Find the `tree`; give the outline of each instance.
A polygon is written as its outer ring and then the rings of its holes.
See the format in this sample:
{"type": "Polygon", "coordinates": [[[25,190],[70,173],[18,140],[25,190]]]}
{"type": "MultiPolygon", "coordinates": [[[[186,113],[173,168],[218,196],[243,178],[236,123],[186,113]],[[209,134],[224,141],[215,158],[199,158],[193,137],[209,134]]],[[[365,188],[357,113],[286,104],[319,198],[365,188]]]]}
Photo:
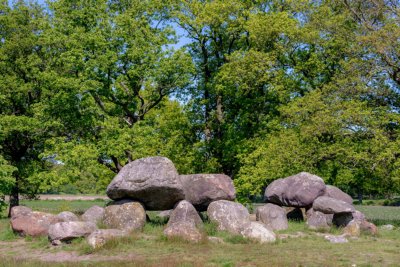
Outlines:
{"type": "Polygon", "coordinates": [[[11,194],[10,199],[10,208],[19,204],[19,193],[34,193],[37,189],[35,184],[31,183],[37,173],[45,169],[45,163],[39,157],[45,138],[51,135],[52,123],[43,119],[43,97],[46,93],[42,81],[42,76],[46,69],[46,57],[43,53],[40,39],[45,15],[41,7],[35,4],[26,4],[20,0],[10,7],[4,0],[1,4],[0,21],[0,73],[2,78],[0,82],[0,90],[1,94],[0,101],[0,140],[2,145],[0,149],[3,178],[6,182],[5,191],[11,194]],[[12,183],[9,177],[13,178],[12,183]]]}

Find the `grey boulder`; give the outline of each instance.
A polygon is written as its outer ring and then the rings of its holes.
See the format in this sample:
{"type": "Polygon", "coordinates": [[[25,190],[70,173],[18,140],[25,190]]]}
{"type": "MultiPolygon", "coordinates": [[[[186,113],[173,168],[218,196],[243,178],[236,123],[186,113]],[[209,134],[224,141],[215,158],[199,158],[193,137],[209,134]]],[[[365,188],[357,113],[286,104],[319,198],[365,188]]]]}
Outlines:
{"type": "Polygon", "coordinates": [[[62,222],[51,225],[49,229],[48,234],[50,241],[58,240],[63,241],[68,241],[74,239],[74,238],[85,237],[89,235],[98,228],[95,223],[91,222],[73,221],[68,222],[62,222]]]}
{"type": "Polygon", "coordinates": [[[203,223],[198,213],[192,204],[185,200],[181,200],[178,204],[175,209],[171,212],[167,227],[172,225],[173,224],[178,224],[182,222],[186,222],[191,223],[198,227],[203,225],[203,223]]]}
{"type": "Polygon", "coordinates": [[[79,218],[74,213],[67,211],[65,211],[60,213],[56,216],[60,219],[61,222],[76,221],[79,221],[79,218]]]}
{"type": "Polygon", "coordinates": [[[23,236],[31,236],[35,237],[40,236],[44,236],[48,235],[48,233],[50,226],[61,221],[57,216],[47,213],[34,211],[24,215],[21,214],[11,219],[10,222],[13,231],[23,236]]]}
{"type": "Polygon", "coordinates": [[[323,213],[330,214],[347,213],[351,213],[355,212],[355,208],[352,205],[340,200],[329,197],[323,196],[316,198],[313,204],[313,208],[315,211],[319,211],[323,213]]]}
{"type": "Polygon", "coordinates": [[[223,200],[219,200],[211,203],[208,207],[207,212],[208,217],[210,221],[216,223],[218,230],[223,231],[227,231],[234,234],[241,234],[241,231],[245,228],[246,224],[250,222],[250,218],[248,210],[242,204],[230,201],[223,200]]]}
{"type": "Polygon", "coordinates": [[[122,230],[129,231],[141,230],[144,226],[146,222],[146,213],[141,203],[137,202],[128,202],[121,204],[116,204],[108,206],[105,209],[104,220],[104,224],[109,228],[113,228],[122,230]]]}
{"type": "Polygon", "coordinates": [[[15,218],[19,216],[24,216],[30,214],[32,211],[33,210],[25,206],[14,206],[11,210],[11,218],[15,218]]]}
{"type": "Polygon", "coordinates": [[[240,233],[243,237],[256,241],[260,243],[266,243],[275,242],[276,240],[276,236],[274,232],[265,225],[259,222],[249,222],[244,226],[240,233]]]}
{"type": "Polygon", "coordinates": [[[166,229],[164,231],[164,235],[170,238],[181,238],[187,241],[196,243],[201,241],[203,237],[199,228],[203,226],[203,223],[199,215],[193,205],[187,201],[185,200],[179,202],[175,209],[171,213],[166,229]]]}
{"type": "Polygon", "coordinates": [[[269,203],[265,205],[256,209],[256,217],[257,221],[259,221],[265,224],[270,228],[273,230],[284,230],[288,228],[288,221],[286,215],[286,210],[283,208],[279,206],[269,203]]]}
{"type": "Polygon", "coordinates": [[[173,208],[176,203],[185,198],[183,189],[179,177],[178,173],[173,163],[168,158],[162,157],[149,157],[136,160],[124,166],[108,186],[106,193],[112,199],[116,200],[126,198],[137,200],[144,204],[146,209],[151,210],[165,210],[173,208]]]}
{"type": "Polygon", "coordinates": [[[311,208],[312,209],[307,210],[306,214],[307,218],[307,222],[306,223],[308,227],[309,228],[313,230],[325,229],[329,229],[332,224],[333,216],[333,214],[325,214],[321,212],[315,210],[311,208]]]}
{"type": "Polygon", "coordinates": [[[94,222],[92,223],[97,223],[102,221],[104,217],[105,209],[102,207],[96,205],[94,206],[93,206],[87,210],[86,211],[81,217],[83,221],[94,222]]]}
{"type": "Polygon", "coordinates": [[[87,237],[87,241],[89,245],[93,248],[98,248],[104,246],[107,241],[114,239],[123,237],[128,235],[127,233],[121,230],[117,229],[99,229],[94,231],[87,237]]]}
{"type": "Polygon", "coordinates": [[[235,189],[232,180],[229,176],[222,174],[193,174],[191,175],[180,175],[180,179],[182,184],[185,196],[185,200],[190,201],[197,210],[201,211],[205,211],[210,203],[214,201],[221,200],[235,200],[235,189]]]}
{"type": "Polygon", "coordinates": [[[315,199],[325,193],[326,186],[322,178],[312,174],[305,172],[300,173],[286,178],[282,178],[274,181],[267,187],[264,195],[267,202],[273,203],[281,206],[298,207],[307,207],[311,206],[315,199]]]}
{"type": "Polygon", "coordinates": [[[326,185],[326,191],[324,195],[325,196],[340,200],[345,202],[351,205],[353,204],[353,200],[352,197],[338,188],[334,186],[330,185],[326,185]]]}

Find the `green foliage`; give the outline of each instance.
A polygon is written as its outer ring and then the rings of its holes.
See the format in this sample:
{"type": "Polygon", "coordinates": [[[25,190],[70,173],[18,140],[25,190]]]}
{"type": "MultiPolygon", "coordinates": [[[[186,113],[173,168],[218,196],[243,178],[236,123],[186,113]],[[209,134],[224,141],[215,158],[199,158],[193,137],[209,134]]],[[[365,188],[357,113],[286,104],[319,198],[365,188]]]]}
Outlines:
{"type": "Polygon", "coordinates": [[[56,0],[48,3],[45,8],[27,1],[1,2],[0,28],[0,208],[7,193],[16,196],[18,192],[32,196],[39,192],[100,193],[125,164],[142,157],[158,155],[170,157],[180,173],[224,172],[234,179],[240,201],[248,201],[261,194],[272,180],[307,170],[321,176],[328,183],[337,185],[354,195],[369,193],[390,197],[400,192],[399,128],[400,89],[399,5],[394,1],[274,1],[188,1],[184,0],[156,1],[56,0]],[[178,38],[176,31],[188,38],[185,47],[177,48],[178,38]]]}

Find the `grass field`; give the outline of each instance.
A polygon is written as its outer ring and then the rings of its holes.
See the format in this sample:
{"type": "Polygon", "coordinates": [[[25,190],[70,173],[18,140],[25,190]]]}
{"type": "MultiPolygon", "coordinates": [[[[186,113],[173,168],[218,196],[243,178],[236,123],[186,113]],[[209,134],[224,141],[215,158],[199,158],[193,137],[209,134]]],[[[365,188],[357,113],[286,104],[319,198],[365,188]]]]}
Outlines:
{"type": "MultiPolygon", "coordinates": [[[[60,247],[51,247],[45,238],[34,239],[30,238],[22,238],[15,236],[9,228],[8,219],[0,219],[0,267],[7,266],[227,266],[376,266],[400,266],[400,228],[390,231],[381,230],[377,237],[363,235],[357,239],[344,244],[331,244],[315,233],[307,229],[303,223],[290,222],[289,229],[278,234],[295,234],[300,231],[304,233],[303,237],[290,237],[271,244],[260,245],[245,239],[224,233],[218,233],[213,225],[207,224],[204,230],[210,235],[214,235],[224,240],[224,244],[216,244],[206,241],[200,244],[190,244],[180,240],[168,240],[163,237],[162,233],[164,226],[159,221],[146,224],[142,233],[138,233],[124,239],[111,241],[103,248],[99,250],[93,250],[87,246],[84,240],[77,240],[71,244],[60,247]],[[53,262],[64,258],[64,262],[53,262]]],[[[87,201],[25,201],[24,204],[38,210],[56,213],[67,208],[71,211],[80,213],[92,205],[104,205],[105,201],[101,200],[87,201]]],[[[365,213],[368,218],[380,219],[384,225],[389,221],[399,225],[400,215],[400,207],[357,206],[356,208],[365,213]]]]}

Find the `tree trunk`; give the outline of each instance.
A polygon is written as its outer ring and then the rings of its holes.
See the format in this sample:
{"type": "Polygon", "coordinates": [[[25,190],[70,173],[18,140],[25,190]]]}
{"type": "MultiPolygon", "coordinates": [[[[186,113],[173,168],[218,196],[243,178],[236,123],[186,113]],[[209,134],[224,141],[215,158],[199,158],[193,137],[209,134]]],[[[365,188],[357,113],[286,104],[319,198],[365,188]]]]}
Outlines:
{"type": "Polygon", "coordinates": [[[358,196],[357,197],[360,205],[361,203],[362,205],[363,197],[363,193],[362,189],[359,189],[358,192],[358,196]]]}
{"type": "Polygon", "coordinates": [[[16,178],[15,184],[12,189],[11,191],[9,203],[10,203],[9,208],[8,217],[11,217],[11,209],[16,206],[19,206],[19,186],[18,184],[19,180],[17,175],[16,178]]]}

